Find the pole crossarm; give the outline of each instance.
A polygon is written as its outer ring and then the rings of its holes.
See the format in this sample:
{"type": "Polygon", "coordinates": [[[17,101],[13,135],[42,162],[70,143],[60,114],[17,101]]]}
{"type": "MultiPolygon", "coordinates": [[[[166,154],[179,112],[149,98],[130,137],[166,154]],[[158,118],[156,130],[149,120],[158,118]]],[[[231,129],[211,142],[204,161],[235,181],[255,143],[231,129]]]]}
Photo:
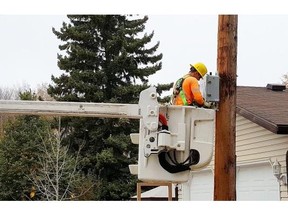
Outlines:
{"type": "Polygon", "coordinates": [[[5,100],[0,100],[0,113],[7,114],[46,115],[59,116],[67,116],[90,117],[94,117],[117,118],[123,118],[140,119],[142,116],[139,114],[140,110],[138,104],[128,104],[106,103],[101,103],[79,102],[70,102],[48,101],[39,101],[5,100]]]}

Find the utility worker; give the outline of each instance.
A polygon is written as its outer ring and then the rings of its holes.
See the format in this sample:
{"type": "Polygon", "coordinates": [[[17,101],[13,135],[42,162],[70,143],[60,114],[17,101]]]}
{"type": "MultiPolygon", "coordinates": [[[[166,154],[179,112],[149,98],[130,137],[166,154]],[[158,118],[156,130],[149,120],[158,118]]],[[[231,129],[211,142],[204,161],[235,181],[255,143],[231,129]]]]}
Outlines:
{"type": "Polygon", "coordinates": [[[206,74],[207,70],[206,66],[203,63],[199,62],[194,64],[190,64],[190,69],[189,73],[183,76],[183,78],[178,80],[174,85],[173,90],[173,94],[171,102],[174,105],[195,105],[201,107],[203,106],[208,107],[210,106],[209,103],[206,103],[202,95],[200,90],[198,81],[203,78],[206,74]]]}

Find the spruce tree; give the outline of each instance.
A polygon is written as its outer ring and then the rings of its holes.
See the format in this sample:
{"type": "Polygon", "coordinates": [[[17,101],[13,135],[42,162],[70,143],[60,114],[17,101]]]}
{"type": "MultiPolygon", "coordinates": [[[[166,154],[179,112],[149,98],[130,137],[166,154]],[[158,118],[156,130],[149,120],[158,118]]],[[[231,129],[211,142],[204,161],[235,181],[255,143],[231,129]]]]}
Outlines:
{"type": "MultiPolygon", "coordinates": [[[[44,128],[48,127],[46,121],[38,116],[32,116],[29,115],[25,116],[19,116],[7,122],[4,128],[4,135],[0,142],[0,200],[29,200],[29,195],[33,186],[32,182],[30,181],[28,177],[32,170],[36,170],[37,168],[38,157],[40,152],[39,147],[42,138],[46,136],[44,128]]],[[[30,91],[19,93],[20,100],[35,100],[37,96],[30,91]]]]}
{"type": "Polygon", "coordinates": [[[0,200],[29,200],[29,194],[32,190],[33,184],[28,177],[31,171],[37,169],[37,165],[39,153],[39,143],[41,143],[41,136],[46,136],[42,132],[42,130],[45,126],[45,122],[34,116],[25,116],[23,117],[19,117],[8,125],[5,129],[5,136],[0,142],[0,200]]]}
{"type": "MultiPolygon", "coordinates": [[[[48,93],[58,101],[75,101],[117,103],[138,103],[139,95],[141,91],[149,87],[148,77],[161,69],[162,54],[156,54],[159,44],[150,45],[154,32],[148,34],[144,32],[148,16],[140,17],[121,15],[68,15],[69,23],[64,23],[58,32],[54,27],[53,32],[63,43],[58,47],[63,53],[58,55],[58,67],[65,72],[59,77],[52,76],[53,84],[49,86],[48,93]]],[[[139,132],[139,121],[128,119],[82,118],[70,118],[61,123],[66,126],[66,142],[73,146],[75,152],[77,151],[79,144],[86,143],[82,151],[83,173],[96,175],[96,187],[94,188],[95,200],[127,200],[136,192],[136,177],[130,174],[128,165],[137,162],[138,147],[131,144],[129,133],[139,132]]],[[[158,93],[171,88],[171,84],[158,86],[158,93]]]]}

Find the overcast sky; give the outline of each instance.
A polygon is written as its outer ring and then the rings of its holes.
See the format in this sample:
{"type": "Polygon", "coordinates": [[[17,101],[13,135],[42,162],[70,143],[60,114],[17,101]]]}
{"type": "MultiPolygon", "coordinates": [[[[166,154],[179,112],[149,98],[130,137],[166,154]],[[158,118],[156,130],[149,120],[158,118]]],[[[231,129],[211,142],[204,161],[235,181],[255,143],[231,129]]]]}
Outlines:
{"type": "MultiPolygon", "coordinates": [[[[48,10],[48,15],[41,15],[41,7],[40,12],[22,13],[17,12],[11,13],[0,13],[0,26],[1,32],[0,39],[0,87],[8,87],[27,84],[34,88],[43,83],[51,83],[51,75],[59,76],[62,72],[57,68],[57,55],[60,42],[52,32],[52,26],[59,30],[63,21],[68,22],[66,15],[55,15],[48,10]]],[[[192,14],[188,15],[163,13],[148,13],[149,19],[146,25],[145,32],[150,33],[154,30],[154,36],[151,46],[160,41],[158,52],[163,53],[162,70],[149,78],[150,84],[165,83],[173,82],[189,70],[189,64],[200,61],[206,64],[210,72],[216,73],[217,53],[218,14],[214,13],[192,14]]],[[[244,86],[264,86],[268,83],[281,83],[283,76],[288,73],[288,15],[269,14],[265,15],[257,13],[238,15],[238,28],[237,85],[244,86]]],[[[250,5],[253,9],[256,5],[250,5]]]]}

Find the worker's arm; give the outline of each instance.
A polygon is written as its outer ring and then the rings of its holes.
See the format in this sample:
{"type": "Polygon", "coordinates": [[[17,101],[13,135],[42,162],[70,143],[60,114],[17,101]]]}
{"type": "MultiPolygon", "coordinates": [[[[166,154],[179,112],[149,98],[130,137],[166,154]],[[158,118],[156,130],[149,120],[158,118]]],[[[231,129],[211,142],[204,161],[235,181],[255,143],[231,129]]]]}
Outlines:
{"type": "Polygon", "coordinates": [[[194,102],[196,102],[199,106],[203,106],[204,102],[204,100],[201,93],[199,85],[197,79],[194,80],[194,78],[191,84],[191,90],[193,94],[194,98],[194,102]]]}

